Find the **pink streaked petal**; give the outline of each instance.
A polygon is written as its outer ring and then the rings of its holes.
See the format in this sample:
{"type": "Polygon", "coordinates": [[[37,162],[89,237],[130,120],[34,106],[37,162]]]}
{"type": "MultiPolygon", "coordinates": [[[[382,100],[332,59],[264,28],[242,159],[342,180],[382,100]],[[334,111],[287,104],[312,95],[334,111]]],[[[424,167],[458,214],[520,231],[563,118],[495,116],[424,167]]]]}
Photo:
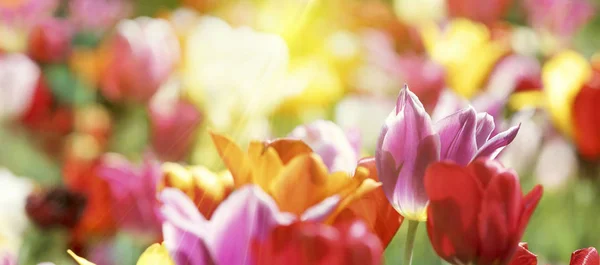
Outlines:
{"type": "Polygon", "coordinates": [[[435,124],[435,129],[439,135],[441,144],[440,157],[441,160],[448,160],[455,161],[458,165],[466,166],[477,151],[476,133],[477,123],[477,115],[474,109],[469,107],[460,111],[441,120],[435,124]]]}

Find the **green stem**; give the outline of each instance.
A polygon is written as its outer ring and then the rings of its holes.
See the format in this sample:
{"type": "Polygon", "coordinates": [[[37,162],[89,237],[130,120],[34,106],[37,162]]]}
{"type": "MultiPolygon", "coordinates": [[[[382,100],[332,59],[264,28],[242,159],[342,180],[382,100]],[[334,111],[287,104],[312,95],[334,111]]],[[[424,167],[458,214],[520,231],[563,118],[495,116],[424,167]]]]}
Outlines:
{"type": "Polygon", "coordinates": [[[412,264],[412,260],[414,244],[416,233],[418,226],[419,222],[417,221],[410,220],[408,224],[408,231],[406,239],[404,258],[404,260],[403,265],[410,265],[412,264]]]}

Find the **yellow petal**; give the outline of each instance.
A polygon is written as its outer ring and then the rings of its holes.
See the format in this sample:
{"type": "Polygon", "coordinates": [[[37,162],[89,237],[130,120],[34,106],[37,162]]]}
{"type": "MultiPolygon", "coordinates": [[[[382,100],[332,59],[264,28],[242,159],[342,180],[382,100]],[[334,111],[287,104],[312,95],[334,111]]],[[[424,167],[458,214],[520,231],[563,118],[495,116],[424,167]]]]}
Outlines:
{"type": "Polygon", "coordinates": [[[158,189],[160,190],[165,187],[171,187],[176,188],[181,190],[189,196],[192,197],[194,196],[193,191],[194,179],[190,171],[183,166],[176,163],[167,162],[162,165],[162,169],[163,175],[158,189]]]}
{"type": "Polygon", "coordinates": [[[156,243],[146,249],[142,254],[138,260],[137,265],[175,265],[168,252],[164,245],[156,243]]]}
{"type": "Polygon", "coordinates": [[[258,157],[256,161],[253,161],[253,183],[257,184],[264,190],[268,190],[271,184],[279,174],[283,170],[284,166],[277,153],[274,148],[267,147],[263,153],[258,157]]]}
{"type": "Polygon", "coordinates": [[[304,142],[300,140],[281,138],[282,139],[277,139],[268,143],[267,146],[275,149],[278,154],[281,161],[285,164],[289,163],[290,160],[297,156],[304,154],[309,154],[314,151],[304,142]]]}
{"type": "Polygon", "coordinates": [[[67,253],[72,256],[75,261],[79,264],[82,265],[95,265],[94,263],[90,262],[87,260],[83,258],[76,255],[73,251],[69,250],[67,250],[67,253]]]}
{"type": "Polygon", "coordinates": [[[559,129],[568,136],[572,136],[571,118],[571,110],[574,99],[584,83],[591,77],[592,71],[590,65],[584,57],[573,51],[566,51],[557,55],[551,59],[543,66],[542,73],[542,78],[547,99],[547,106],[553,120],[559,129]]]}
{"type": "Polygon", "coordinates": [[[251,183],[251,162],[247,154],[242,151],[238,145],[229,138],[225,136],[210,132],[213,142],[216,147],[219,154],[224,163],[231,173],[233,178],[235,187],[237,188],[247,184],[251,183]]]}
{"type": "Polygon", "coordinates": [[[330,215],[326,221],[326,223],[333,223],[338,214],[347,207],[353,202],[361,198],[365,195],[369,193],[374,191],[381,186],[381,183],[373,180],[373,179],[368,178],[363,181],[359,187],[343,199],[342,200],[334,212],[330,215]]]}

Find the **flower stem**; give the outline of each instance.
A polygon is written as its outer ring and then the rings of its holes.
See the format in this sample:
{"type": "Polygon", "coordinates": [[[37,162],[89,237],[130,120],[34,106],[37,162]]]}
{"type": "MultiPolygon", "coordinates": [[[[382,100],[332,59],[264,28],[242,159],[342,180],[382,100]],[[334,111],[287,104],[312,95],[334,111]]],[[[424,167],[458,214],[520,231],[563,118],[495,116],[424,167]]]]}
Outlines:
{"type": "Polygon", "coordinates": [[[417,221],[410,220],[408,224],[408,232],[407,234],[405,247],[404,260],[403,265],[410,265],[412,264],[412,260],[414,244],[417,229],[419,222],[417,221]]]}

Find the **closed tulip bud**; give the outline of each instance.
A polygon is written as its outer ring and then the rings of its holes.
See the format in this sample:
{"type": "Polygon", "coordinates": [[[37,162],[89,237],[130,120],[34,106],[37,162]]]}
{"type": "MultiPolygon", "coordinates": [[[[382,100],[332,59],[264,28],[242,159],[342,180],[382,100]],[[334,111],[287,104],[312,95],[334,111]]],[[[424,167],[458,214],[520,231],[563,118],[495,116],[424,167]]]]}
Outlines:
{"type": "Polygon", "coordinates": [[[66,21],[58,19],[48,19],[35,26],[29,36],[28,51],[29,54],[34,60],[45,63],[53,63],[60,62],[66,59],[70,52],[71,48],[71,40],[73,33],[73,27],[66,21]]]}

